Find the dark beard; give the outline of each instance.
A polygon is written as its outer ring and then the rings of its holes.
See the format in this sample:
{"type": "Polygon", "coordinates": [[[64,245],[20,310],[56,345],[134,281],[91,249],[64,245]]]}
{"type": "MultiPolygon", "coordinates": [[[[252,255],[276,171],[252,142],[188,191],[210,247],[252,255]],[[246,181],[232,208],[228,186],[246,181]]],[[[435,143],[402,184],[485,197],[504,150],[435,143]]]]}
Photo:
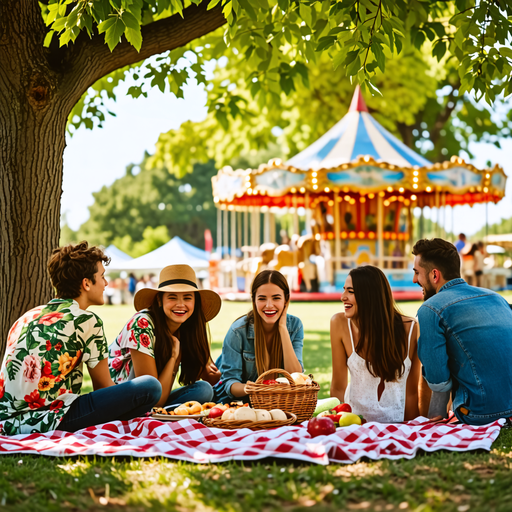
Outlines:
{"type": "Polygon", "coordinates": [[[436,294],[436,289],[429,284],[429,288],[423,287],[424,297],[423,295],[423,300],[425,301],[432,297],[436,294]]]}

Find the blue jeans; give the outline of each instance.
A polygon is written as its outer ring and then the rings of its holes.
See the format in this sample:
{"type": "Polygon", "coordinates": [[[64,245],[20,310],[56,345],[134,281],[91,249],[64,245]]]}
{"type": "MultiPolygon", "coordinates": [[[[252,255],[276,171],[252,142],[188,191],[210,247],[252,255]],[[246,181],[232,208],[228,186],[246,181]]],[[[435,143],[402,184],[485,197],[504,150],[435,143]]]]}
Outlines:
{"type": "Polygon", "coordinates": [[[190,385],[181,387],[172,391],[171,392],[167,401],[166,402],[166,406],[181,404],[190,401],[196,401],[202,404],[207,402],[211,402],[214,394],[212,386],[207,381],[197,381],[190,385]]]}
{"type": "Polygon", "coordinates": [[[59,430],[74,432],[94,425],[101,424],[116,420],[127,420],[146,415],[160,399],[162,391],[160,382],[152,376],[142,376],[124,383],[94,391],[85,395],[79,396],[71,405],[59,426],[59,430]]]}

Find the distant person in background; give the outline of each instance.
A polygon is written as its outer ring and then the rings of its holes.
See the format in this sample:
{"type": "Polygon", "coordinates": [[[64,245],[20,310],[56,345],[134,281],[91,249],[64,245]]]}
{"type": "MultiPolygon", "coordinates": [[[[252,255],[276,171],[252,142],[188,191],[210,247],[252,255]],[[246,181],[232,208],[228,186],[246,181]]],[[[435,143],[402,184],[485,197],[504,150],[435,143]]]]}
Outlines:
{"type": "Polygon", "coordinates": [[[470,285],[475,285],[475,251],[477,251],[477,244],[472,244],[468,253],[462,254],[462,276],[466,282],[470,285]]]}
{"type": "Polygon", "coordinates": [[[137,281],[136,276],[132,273],[130,273],[128,277],[128,291],[132,298],[134,297],[136,289],[137,281]]]}
{"type": "Polygon", "coordinates": [[[482,287],[483,278],[484,262],[484,255],[483,242],[476,243],[478,244],[473,244],[472,249],[474,248],[473,256],[474,260],[474,264],[475,286],[482,287]]]}
{"type": "Polygon", "coordinates": [[[460,233],[458,239],[456,243],[454,244],[459,254],[461,254],[466,244],[466,237],[464,233],[460,233]]]}

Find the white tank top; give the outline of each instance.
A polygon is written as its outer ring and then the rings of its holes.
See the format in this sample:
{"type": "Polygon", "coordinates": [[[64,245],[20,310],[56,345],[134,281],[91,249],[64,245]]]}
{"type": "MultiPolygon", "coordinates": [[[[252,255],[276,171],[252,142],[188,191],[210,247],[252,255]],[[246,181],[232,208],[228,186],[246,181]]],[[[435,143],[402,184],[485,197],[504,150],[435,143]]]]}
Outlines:
{"type": "Polygon", "coordinates": [[[356,353],[353,338],[350,318],[348,324],[353,351],[347,362],[351,378],[345,394],[345,402],[350,404],[354,413],[363,415],[366,420],[387,423],[403,422],[404,418],[406,394],[406,384],[412,363],[409,357],[410,342],[415,322],[413,319],[408,338],[407,356],[404,362],[404,372],[397,382],[384,382],[384,389],[378,401],[378,389],[381,379],[372,375],[367,369],[365,360],[356,353]]]}

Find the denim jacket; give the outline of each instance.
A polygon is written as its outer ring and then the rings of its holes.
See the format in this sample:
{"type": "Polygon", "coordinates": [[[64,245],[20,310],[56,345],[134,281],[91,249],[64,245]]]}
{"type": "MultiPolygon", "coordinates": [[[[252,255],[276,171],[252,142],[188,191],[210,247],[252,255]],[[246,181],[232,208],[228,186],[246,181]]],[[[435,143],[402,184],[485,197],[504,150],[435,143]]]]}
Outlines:
{"type": "MultiPolygon", "coordinates": [[[[247,317],[245,316],[235,321],[231,326],[224,340],[221,354],[217,360],[216,365],[222,375],[218,384],[214,387],[216,400],[222,401],[238,399],[231,394],[230,388],[235,382],[244,383],[248,381],[256,381],[258,377],[256,365],[254,338],[254,327],[252,323],[247,326],[247,317]]],[[[299,318],[288,314],[286,323],[295,354],[302,367],[303,367],[302,359],[303,341],[304,334],[302,322],[299,318]]]]}
{"type": "Polygon", "coordinates": [[[490,290],[469,286],[462,278],[448,281],[438,292],[421,306],[418,312],[420,335],[418,343],[418,354],[423,366],[423,374],[431,390],[441,392],[452,391],[453,409],[458,419],[465,423],[477,425],[489,423],[496,419],[512,416],[512,311],[504,298],[490,290]]]}

